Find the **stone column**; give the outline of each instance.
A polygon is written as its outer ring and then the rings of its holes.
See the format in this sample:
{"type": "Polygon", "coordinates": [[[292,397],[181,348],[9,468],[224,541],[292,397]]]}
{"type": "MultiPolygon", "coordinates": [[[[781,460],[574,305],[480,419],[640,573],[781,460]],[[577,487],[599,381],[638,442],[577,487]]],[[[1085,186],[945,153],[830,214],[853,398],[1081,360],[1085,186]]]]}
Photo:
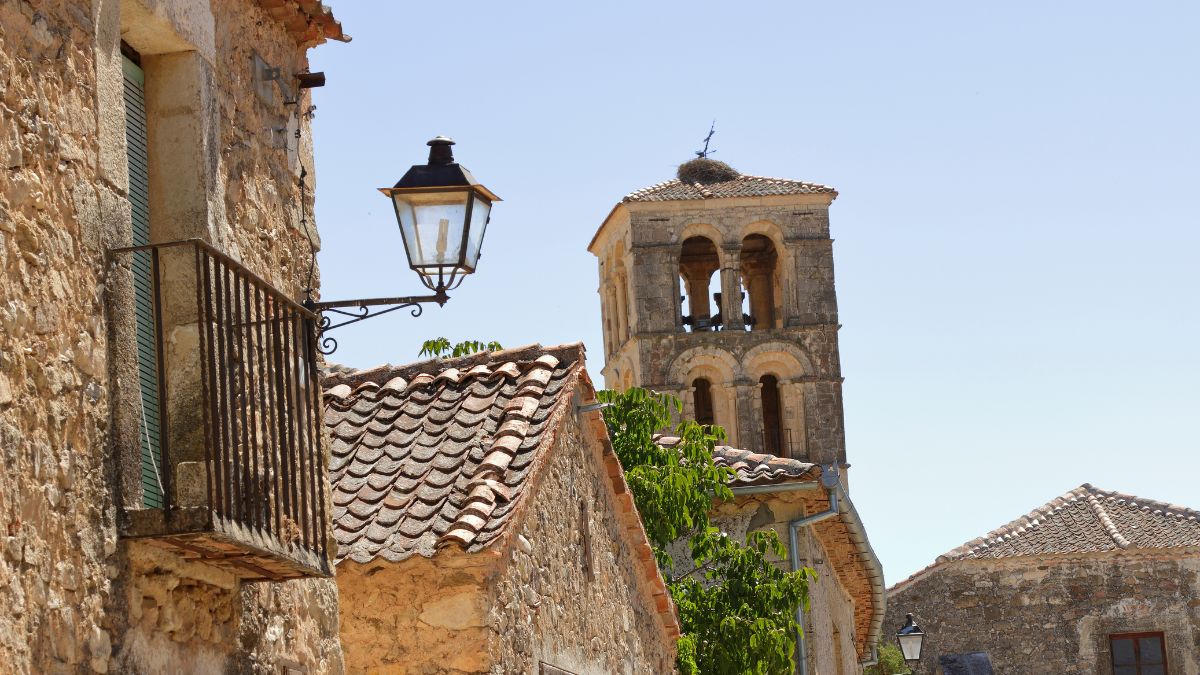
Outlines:
{"type": "Polygon", "coordinates": [[[736,393],[735,403],[736,409],[736,415],[739,422],[739,443],[738,447],[756,452],[761,452],[761,413],[756,421],[755,413],[756,407],[755,398],[759,391],[757,382],[742,382],[733,386],[736,393]]]}
{"type": "MultiPolygon", "coordinates": [[[[221,144],[217,89],[212,63],[197,51],[181,51],[143,56],[142,66],[146,74],[145,103],[149,135],[148,143],[150,239],[155,243],[192,238],[202,239],[228,251],[224,204],[224,186],[218,171],[221,144]]],[[[196,268],[192,251],[184,248],[165,249],[160,253],[162,309],[161,325],[166,395],[167,427],[162,432],[171,463],[200,462],[204,457],[204,433],[201,392],[199,335],[201,327],[196,305],[196,268]]],[[[221,364],[227,367],[241,367],[237,364],[221,364]]]]}
{"type": "Polygon", "coordinates": [[[678,414],[679,419],[673,420],[677,422],[683,419],[696,420],[694,395],[695,391],[695,387],[687,386],[675,393],[682,402],[682,411],[678,414]]]}
{"type": "Polygon", "coordinates": [[[786,456],[796,459],[807,460],[806,425],[804,402],[805,398],[803,382],[793,379],[781,382],[780,388],[781,392],[782,424],[784,436],[782,442],[786,456]]]}
{"type": "Polygon", "coordinates": [[[726,248],[724,252],[724,261],[721,269],[722,307],[723,326],[725,330],[744,330],[741,306],[740,265],[740,250],[736,248],[726,248]]]}
{"type": "Polygon", "coordinates": [[[761,330],[774,328],[774,312],[775,304],[772,274],[774,270],[769,266],[757,263],[747,263],[743,269],[745,285],[749,294],[750,306],[750,312],[756,321],[752,330],[761,330]]]}
{"type": "Polygon", "coordinates": [[[766,432],[762,399],[763,395],[763,384],[759,382],[754,382],[748,386],[747,409],[748,415],[747,420],[753,430],[752,443],[758,452],[767,452],[766,432]]]}
{"type": "Polygon", "coordinates": [[[736,395],[733,389],[724,383],[712,383],[710,390],[713,402],[714,422],[725,429],[727,436],[727,443],[736,446],[738,428],[735,410],[737,406],[731,401],[736,395]]]}
{"type": "Polygon", "coordinates": [[[708,282],[712,272],[708,267],[695,263],[689,263],[681,266],[681,272],[684,278],[688,300],[688,312],[692,317],[694,322],[701,319],[707,320],[711,317],[710,302],[708,295],[708,282]]]}

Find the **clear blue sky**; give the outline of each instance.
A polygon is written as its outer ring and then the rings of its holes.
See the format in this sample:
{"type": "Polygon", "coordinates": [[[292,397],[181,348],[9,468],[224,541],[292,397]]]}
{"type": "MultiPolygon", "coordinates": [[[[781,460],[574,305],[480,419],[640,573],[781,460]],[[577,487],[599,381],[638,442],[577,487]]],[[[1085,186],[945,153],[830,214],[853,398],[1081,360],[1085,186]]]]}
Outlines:
{"type": "Polygon", "coordinates": [[[358,367],[412,361],[425,337],[497,339],[507,346],[585,341],[597,379],[602,355],[596,265],[585,245],[613,204],[631,190],[671,178],[717,119],[716,156],[746,173],[820,182],[841,190],[832,210],[852,493],[891,585],[943,553],[1084,482],[1200,508],[1200,264],[1200,86],[1200,7],[1188,2],[856,3],[761,2],[433,3],[341,1],[332,6],[355,41],[315,49],[312,66],[328,73],[328,86],[316,91],[317,217],[325,244],[320,258],[326,299],[421,292],[416,276],[406,267],[391,206],[373,188],[393,184],[411,164],[423,162],[430,136],[451,135],[460,161],[506,200],[495,207],[480,267],[443,309],[432,307],[420,320],[394,314],[339,331],[338,360],[358,367]]]}

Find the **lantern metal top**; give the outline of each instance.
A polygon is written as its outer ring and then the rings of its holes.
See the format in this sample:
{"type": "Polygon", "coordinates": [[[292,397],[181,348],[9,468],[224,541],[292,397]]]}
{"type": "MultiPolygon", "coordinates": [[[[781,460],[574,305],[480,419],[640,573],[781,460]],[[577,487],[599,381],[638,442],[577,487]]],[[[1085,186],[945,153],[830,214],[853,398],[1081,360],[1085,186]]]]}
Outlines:
{"type": "Polygon", "coordinates": [[[381,192],[389,196],[399,191],[435,191],[440,189],[453,190],[466,187],[473,189],[491,202],[502,201],[499,197],[477,181],[466,168],[455,162],[451,147],[456,143],[446,136],[438,136],[427,142],[430,152],[427,165],[413,165],[392,188],[380,188],[381,192]]]}
{"type": "Polygon", "coordinates": [[[919,634],[923,634],[923,632],[915,622],[914,615],[911,613],[906,613],[906,624],[898,631],[897,635],[919,634]]]}

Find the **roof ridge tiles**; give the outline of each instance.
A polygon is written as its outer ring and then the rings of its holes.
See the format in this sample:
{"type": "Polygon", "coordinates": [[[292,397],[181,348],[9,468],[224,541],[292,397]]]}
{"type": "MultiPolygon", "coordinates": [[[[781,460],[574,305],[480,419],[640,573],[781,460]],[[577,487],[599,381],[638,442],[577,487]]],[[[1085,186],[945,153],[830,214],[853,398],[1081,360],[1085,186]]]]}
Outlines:
{"type": "MultiPolygon", "coordinates": [[[[562,362],[551,354],[544,354],[530,362],[517,381],[517,394],[505,407],[499,426],[493,435],[488,452],[472,478],[485,488],[472,490],[465,503],[448,530],[437,542],[438,547],[457,543],[465,547],[471,545],[486,524],[495,503],[491,488],[487,487],[487,480],[503,483],[505,475],[531,428],[528,415],[523,412],[528,405],[524,401],[515,408],[511,403],[523,398],[534,400],[534,410],[537,402],[545,392],[554,370],[562,362]],[[483,518],[473,515],[474,510],[485,509],[484,504],[489,505],[483,518]]],[[[510,360],[505,366],[517,367],[510,360]]]]}
{"type": "Polygon", "coordinates": [[[741,174],[736,178],[704,184],[696,182],[686,183],[677,178],[664,181],[632,191],[621,199],[622,203],[633,202],[669,201],[731,197],[750,197],[799,194],[833,194],[836,198],[837,190],[831,186],[792,179],[741,174]]]}
{"type": "Polygon", "coordinates": [[[1095,494],[1089,491],[1086,494],[1087,501],[1091,509],[1102,525],[1107,533],[1113,540],[1119,548],[1125,549],[1130,547],[1132,543],[1122,535],[1118,528],[1095,494]]]}
{"type": "Polygon", "coordinates": [[[1133,507],[1148,517],[1168,518],[1183,528],[1200,520],[1200,511],[1172,504],[1099,488],[1089,483],[1084,483],[981,537],[973,539],[937,557],[934,564],[973,557],[1004,557],[1056,552],[1086,552],[1104,550],[1096,548],[1095,539],[1087,540],[1082,524],[1065,515],[1065,510],[1075,504],[1084,504],[1099,526],[1094,536],[1101,536],[1111,541],[1113,548],[1120,550],[1139,548],[1172,548],[1180,544],[1143,537],[1136,540],[1138,525],[1134,523],[1135,533],[1122,532],[1122,523],[1129,525],[1129,516],[1113,511],[1112,506],[1133,507]],[[1057,537],[1052,544],[1023,544],[1012,544],[1021,538],[1040,536],[1057,537]],[[1056,519],[1067,533],[1041,534],[1045,528],[1052,526],[1056,519]]]}

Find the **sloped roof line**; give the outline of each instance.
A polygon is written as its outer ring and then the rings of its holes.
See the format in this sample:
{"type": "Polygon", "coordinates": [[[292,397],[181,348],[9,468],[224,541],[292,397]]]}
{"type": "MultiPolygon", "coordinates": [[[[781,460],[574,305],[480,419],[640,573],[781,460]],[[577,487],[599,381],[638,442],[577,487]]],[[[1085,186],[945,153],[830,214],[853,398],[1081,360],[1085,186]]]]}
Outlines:
{"type": "MultiPolygon", "coordinates": [[[[1134,519],[1157,518],[1168,524],[1173,522],[1197,524],[1194,545],[1200,544],[1200,511],[1138,496],[1098,488],[1089,483],[1084,483],[1028,513],[982,536],[972,540],[938,557],[937,562],[973,557],[1005,557],[1022,554],[1014,552],[1002,554],[992,550],[998,545],[1008,543],[1019,545],[1019,540],[1041,534],[1047,522],[1062,515],[1063,511],[1082,501],[1086,505],[1106,539],[1111,541],[1113,548],[1126,549],[1134,546],[1139,537],[1131,528],[1144,529],[1134,519]],[[1114,516],[1115,509],[1124,509],[1126,513],[1114,516]],[[1122,531],[1119,520],[1124,520],[1127,531],[1122,531]]],[[[1087,542],[1079,524],[1067,523],[1068,529],[1074,524],[1075,541],[1067,540],[1060,543],[1061,552],[1085,552],[1098,550],[1094,539],[1087,542]]],[[[1172,547],[1168,538],[1155,541],[1153,537],[1141,542],[1142,547],[1172,547]]]]}
{"type": "Polygon", "coordinates": [[[830,194],[836,197],[838,191],[831,186],[789,179],[743,174],[732,180],[707,183],[693,182],[685,182],[677,178],[665,181],[633,191],[622,198],[621,203],[724,198],[803,194],[830,194]]]}
{"type": "MultiPolygon", "coordinates": [[[[714,446],[713,457],[715,465],[729,468],[734,471],[734,476],[730,483],[730,487],[742,487],[781,484],[791,482],[816,482],[820,476],[822,468],[818,465],[773,455],[753,452],[726,445],[714,446]]],[[[658,434],[653,439],[660,445],[669,447],[678,443],[680,439],[676,436],[658,434]]]]}
{"type": "Polygon", "coordinates": [[[321,44],[328,40],[350,42],[352,38],[344,32],[341,23],[335,18],[331,9],[320,0],[257,0],[260,7],[275,20],[282,24],[297,43],[307,48],[321,44]]]}

